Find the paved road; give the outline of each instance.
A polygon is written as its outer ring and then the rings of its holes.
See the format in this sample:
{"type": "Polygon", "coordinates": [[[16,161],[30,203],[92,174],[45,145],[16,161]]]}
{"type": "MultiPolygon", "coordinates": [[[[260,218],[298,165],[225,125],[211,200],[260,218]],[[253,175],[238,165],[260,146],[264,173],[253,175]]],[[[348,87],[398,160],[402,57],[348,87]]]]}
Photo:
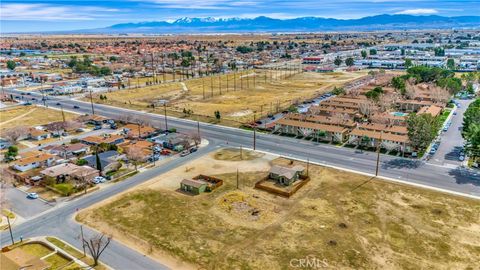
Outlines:
{"type": "Polygon", "coordinates": [[[458,160],[459,155],[462,148],[463,148],[464,140],[461,134],[463,123],[463,115],[468,106],[474,100],[458,100],[459,105],[460,103],[460,108],[457,108],[456,113],[451,120],[451,125],[449,129],[441,135],[441,143],[437,151],[433,156],[429,163],[443,165],[445,164],[455,166],[459,166],[463,163],[458,160]]]}
{"type": "MultiPolygon", "coordinates": [[[[380,176],[388,177],[431,187],[469,195],[480,196],[480,176],[477,172],[458,167],[450,167],[437,164],[429,164],[418,161],[385,155],[381,155],[381,165],[380,176]]],[[[282,155],[290,156],[301,159],[309,159],[313,162],[323,163],[324,164],[371,174],[375,172],[376,155],[370,152],[358,153],[354,149],[344,148],[274,135],[258,133],[256,149],[273,152],[282,155]]],[[[204,123],[200,123],[201,135],[209,139],[228,142],[232,145],[240,145],[252,147],[253,135],[251,131],[242,130],[204,123]]],[[[148,116],[150,120],[159,126],[165,125],[163,115],[152,114],[99,104],[94,104],[95,113],[108,117],[116,118],[120,115],[127,114],[134,116],[142,115],[148,116]]],[[[80,113],[91,113],[91,103],[60,97],[51,96],[47,103],[52,108],[59,101],[64,105],[64,109],[72,108],[75,104],[79,109],[74,110],[80,113]]],[[[169,117],[168,122],[170,127],[174,127],[183,132],[196,132],[197,122],[169,117]]],[[[21,91],[10,89],[5,91],[18,95],[21,91]]],[[[41,95],[35,93],[31,95],[40,97],[41,95]]]]}
{"type": "MultiPolygon", "coordinates": [[[[85,208],[133,186],[146,181],[153,176],[167,171],[183,164],[187,161],[215,148],[220,143],[236,146],[252,147],[253,133],[249,131],[201,123],[201,135],[210,140],[211,144],[205,148],[185,158],[175,160],[162,166],[137,175],[129,179],[62,206],[53,208],[16,227],[15,232],[16,237],[23,235],[24,237],[40,235],[54,235],[64,239],[79,248],[79,242],[75,238],[79,231],[79,225],[71,220],[76,208],[85,208]]],[[[453,168],[385,155],[381,155],[380,170],[380,175],[408,182],[446,190],[467,195],[480,196],[480,174],[461,168],[453,168]]],[[[309,159],[310,161],[371,174],[375,172],[376,154],[369,152],[358,152],[352,149],[339,147],[267,134],[257,133],[257,140],[256,149],[275,153],[300,159],[309,159]]],[[[116,242],[107,250],[103,260],[108,264],[117,269],[161,269],[165,267],[116,242]]],[[[122,114],[139,115],[146,115],[146,113],[119,108],[95,104],[95,113],[110,117],[117,117],[122,114]]],[[[169,127],[174,127],[183,132],[196,132],[197,123],[192,121],[173,118],[169,118],[169,127]]],[[[91,113],[90,103],[53,97],[48,102],[50,106],[55,107],[56,100],[63,100],[63,104],[76,105],[80,107],[76,112],[91,113]]],[[[158,125],[163,125],[165,119],[160,115],[148,114],[149,118],[158,125]]],[[[8,243],[8,237],[2,232],[1,242],[2,246],[8,243]]],[[[92,234],[90,230],[86,228],[86,234],[92,234]]]]}
{"type": "Polygon", "coordinates": [[[25,219],[50,209],[53,206],[41,200],[35,200],[27,199],[25,193],[18,189],[12,187],[6,188],[5,196],[9,203],[8,208],[12,210],[15,214],[25,219]]]}
{"type": "MultiPolygon", "coordinates": [[[[44,235],[57,237],[80,249],[82,248],[78,237],[80,233],[80,224],[74,221],[73,217],[77,210],[85,208],[104,200],[112,196],[151,179],[153,177],[171,170],[218,148],[218,144],[213,141],[208,145],[200,149],[196,152],[182,158],[178,158],[159,166],[136,175],[128,179],[109,186],[88,195],[64,204],[55,206],[49,210],[34,216],[25,222],[13,227],[14,240],[18,241],[21,235],[24,238],[44,235]]],[[[102,256],[101,260],[115,269],[136,270],[144,269],[148,270],[153,269],[168,269],[167,267],[156,261],[114,240],[111,245],[107,248],[102,256]]],[[[0,243],[2,247],[10,243],[10,238],[7,231],[0,232],[0,243]]],[[[88,237],[96,233],[87,227],[84,227],[84,236],[88,237]]]]}

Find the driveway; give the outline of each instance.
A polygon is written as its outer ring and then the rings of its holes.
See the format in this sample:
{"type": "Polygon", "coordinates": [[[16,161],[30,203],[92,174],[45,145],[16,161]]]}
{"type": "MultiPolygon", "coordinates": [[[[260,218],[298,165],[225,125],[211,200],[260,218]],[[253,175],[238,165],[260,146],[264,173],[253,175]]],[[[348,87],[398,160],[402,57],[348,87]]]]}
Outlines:
{"type": "Polygon", "coordinates": [[[457,108],[456,113],[451,120],[451,125],[447,131],[442,133],[441,137],[441,143],[437,151],[430,160],[429,163],[450,167],[456,166],[460,166],[462,162],[458,160],[459,155],[460,151],[463,147],[464,141],[461,134],[463,123],[463,115],[468,106],[474,100],[458,100],[459,105],[460,103],[460,108],[457,108]]]}

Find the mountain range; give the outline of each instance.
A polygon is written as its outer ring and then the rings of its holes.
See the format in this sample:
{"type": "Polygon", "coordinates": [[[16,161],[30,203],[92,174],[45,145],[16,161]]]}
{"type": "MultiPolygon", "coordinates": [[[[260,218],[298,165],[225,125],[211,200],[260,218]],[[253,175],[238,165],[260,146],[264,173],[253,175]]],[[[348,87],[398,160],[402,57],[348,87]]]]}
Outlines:
{"type": "Polygon", "coordinates": [[[244,33],[253,32],[304,32],[327,31],[348,31],[397,30],[432,29],[447,29],[480,28],[480,16],[470,16],[446,17],[433,15],[427,16],[399,15],[388,15],[384,14],[356,19],[339,19],[315,17],[303,17],[291,19],[276,19],[263,16],[252,18],[238,18],[218,19],[209,17],[205,18],[183,18],[173,21],[159,21],[132,23],[125,23],[113,25],[109,27],[103,28],[83,30],[78,30],[73,32],[98,33],[143,33],[147,34],[178,33],[233,33],[240,32],[244,33]]]}

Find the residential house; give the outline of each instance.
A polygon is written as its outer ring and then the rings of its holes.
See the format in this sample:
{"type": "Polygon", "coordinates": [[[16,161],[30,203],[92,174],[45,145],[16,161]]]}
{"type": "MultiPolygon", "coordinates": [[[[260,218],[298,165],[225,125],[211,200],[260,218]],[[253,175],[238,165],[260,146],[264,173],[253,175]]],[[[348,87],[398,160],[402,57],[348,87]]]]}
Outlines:
{"type": "Polygon", "coordinates": [[[124,137],[119,135],[111,134],[105,134],[102,136],[88,136],[82,139],[81,140],[82,143],[89,145],[97,146],[98,145],[104,143],[112,145],[116,145],[121,143],[124,142],[124,137]]]}
{"type": "Polygon", "coordinates": [[[27,138],[31,140],[39,141],[47,139],[51,135],[47,131],[34,128],[30,128],[27,135],[27,138]]]}
{"type": "Polygon", "coordinates": [[[299,179],[300,176],[304,174],[305,169],[302,165],[298,165],[291,167],[282,166],[278,165],[274,165],[270,170],[269,174],[269,178],[276,181],[279,184],[283,185],[288,186],[292,184],[299,179]]]}
{"type": "Polygon", "coordinates": [[[124,143],[117,145],[120,147],[126,152],[130,149],[135,148],[140,149],[140,150],[144,155],[144,160],[148,159],[153,153],[153,149],[154,143],[144,140],[136,140],[134,141],[125,141],[124,143]]]}
{"type": "MultiPolygon", "coordinates": [[[[103,174],[105,174],[111,171],[113,171],[117,170],[121,167],[121,163],[119,162],[124,156],[116,151],[113,150],[104,152],[98,154],[98,156],[100,160],[101,170],[103,174]]],[[[90,155],[82,158],[87,161],[88,166],[89,166],[93,168],[97,168],[97,162],[96,155],[90,155]]]]}
{"type": "Polygon", "coordinates": [[[71,179],[83,182],[86,181],[92,181],[94,177],[99,175],[99,171],[89,166],[80,166],[70,163],[66,163],[53,166],[45,169],[40,172],[43,176],[55,178],[57,182],[63,182],[66,180],[71,179]]]}
{"type": "Polygon", "coordinates": [[[42,150],[58,156],[61,156],[63,158],[68,158],[73,156],[77,156],[82,154],[86,154],[90,150],[90,146],[86,144],[82,143],[73,143],[75,144],[65,145],[66,144],[60,145],[50,145],[43,148],[42,150]]]}
{"type": "Polygon", "coordinates": [[[128,124],[123,127],[123,131],[125,135],[129,138],[147,138],[153,136],[157,134],[157,130],[154,128],[150,126],[146,126],[135,124],[128,124]]]}
{"type": "Polygon", "coordinates": [[[13,168],[19,171],[24,172],[33,169],[41,167],[46,167],[51,166],[54,162],[55,160],[55,156],[50,154],[44,153],[40,153],[33,155],[24,157],[14,161],[13,168]]]}
{"type": "Polygon", "coordinates": [[[1,150],[5,149],[11,146],[12,145],[11,142],[10,142],[7,140],[0,138],[0,150],[1,150]]]}

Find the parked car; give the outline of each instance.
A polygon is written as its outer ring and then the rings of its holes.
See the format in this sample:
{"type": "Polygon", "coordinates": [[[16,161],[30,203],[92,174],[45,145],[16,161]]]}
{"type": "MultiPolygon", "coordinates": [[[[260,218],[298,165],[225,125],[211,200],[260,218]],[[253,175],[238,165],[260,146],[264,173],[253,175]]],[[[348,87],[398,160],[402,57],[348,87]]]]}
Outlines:
{"type": "Polygon", "coordinates": [[[37,193],[33,192],[32,193],[28,193],[27,196],[28,199],[35,199],[39,198],[39,195],[37,193]]]}
{"type": "Polygon", "coordinates": [[[96,125],[93,129],[93,130],[97,130],[102,129],[102,126],[100,125],[96,125]]]}
{"type": "Polygon", "coordinates": [[[31,95],[31,93],[27,92],[26,95],[31,95]]]}
{"type": "Polygon", "coordinates": [[[166,149],[162,149],[160,153],[162,155],[169,155],[172,153],[170,151],[166,149]]]}
{"type": "Polygon", "coordinates": [[[180,155],[182,157],[189,155],[191,153],[187,150],[185,150],[181,152],[180,155]]]}
{"type": "Polygon", "coordinates": [[[429,153],[432,155],[434,155],[436,153],[437,149],[433,148],[432,147],[429,153]]]}
{"type": "Polygon", "coordinates": [[[95,184],[103,183],[107,181],[104,177],[100,176],[97,176],[91,181],[95,184]]]}
{"type": "Polygon", "coordinates": [[[110,125],[110,128],[113,129],[117,129],[118,128],[116,124],[114,123],[110,125]]]}
{"type": "Polygon", "coordinates": [[[464,161],[465,160],[465,156],[464,155],[460,155],[458,159],[460,161],[464,161]]]}
{"type": "Polygon", "coordinates": [[[190,150],[190,153],[193,153],[197,151],[199,149],[195,147],[191,147],[193,148],[190,148],[189,152],[190,150]]]}

